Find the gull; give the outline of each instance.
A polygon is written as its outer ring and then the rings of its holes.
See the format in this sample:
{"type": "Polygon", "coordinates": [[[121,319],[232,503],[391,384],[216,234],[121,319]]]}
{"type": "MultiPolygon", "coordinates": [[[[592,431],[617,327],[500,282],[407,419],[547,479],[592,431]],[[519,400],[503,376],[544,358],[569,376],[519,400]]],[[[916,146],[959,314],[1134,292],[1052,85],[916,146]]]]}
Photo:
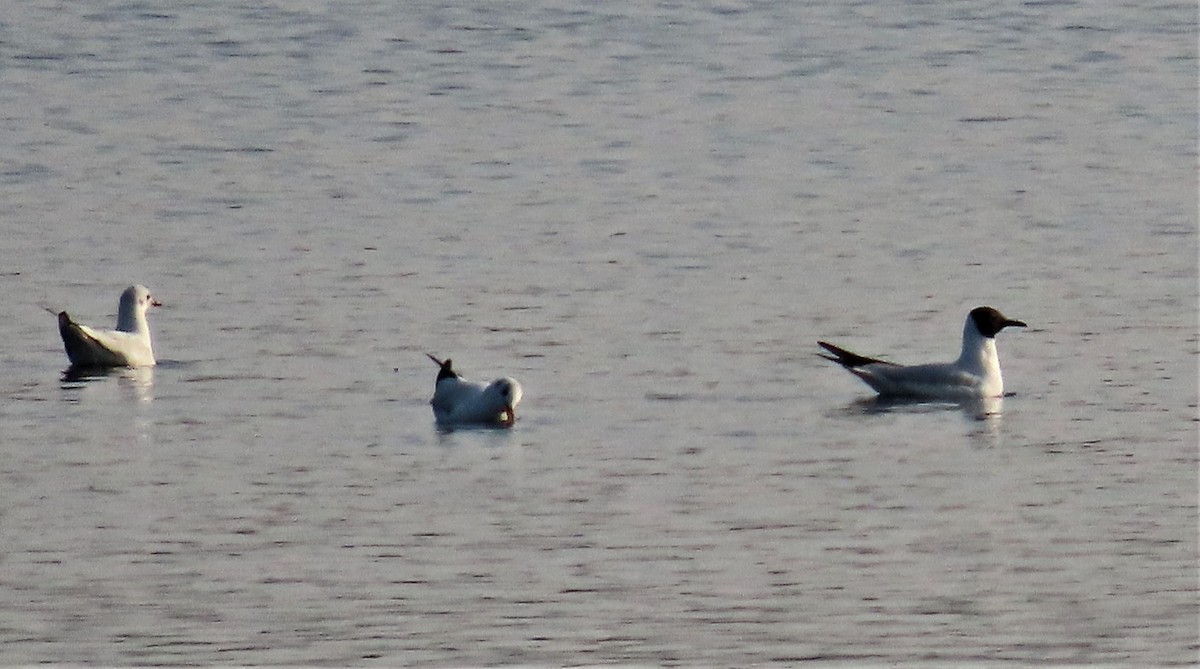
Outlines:
{"type": "Polygon", "coordinates": [[[522,387],[515,379],[508,377],[499,378],[486,385],[468,381],[454,371],[451,359],[441,360],[430,354],[425,354],[440,367],[435,383],[435,393],[430,401],[437,421],[441,424],[473,424],[512,427],[516,419],[515,408],[522,398],[522,387]]]}
{"type": "Polygon", "coordinates": [[[132,285],[121,294],[116,330],[101,330],[77,323],[65,311],[57,312],[59,330],[72,368],[150,367],[156,364],[146,314],[148,307],[162,305],[154,299],[147,288],[141,285],[132,285]]]}
{"type": "Polygon", "coordinates": [[[1001,397],[1005,393],[994,336],[1005,327],[1026,327],[1026,323],[1008,318],[992,307],[980,306],[970,312],[964,324],[962,347],[959,358],[955,362],[914,365],[901,365],[857,354],[823,341],[818,341],[818,345],[833,355],[820,356],[839,364],[873,388],[882,396],[891,396],[959,400],[1001,397]]]}

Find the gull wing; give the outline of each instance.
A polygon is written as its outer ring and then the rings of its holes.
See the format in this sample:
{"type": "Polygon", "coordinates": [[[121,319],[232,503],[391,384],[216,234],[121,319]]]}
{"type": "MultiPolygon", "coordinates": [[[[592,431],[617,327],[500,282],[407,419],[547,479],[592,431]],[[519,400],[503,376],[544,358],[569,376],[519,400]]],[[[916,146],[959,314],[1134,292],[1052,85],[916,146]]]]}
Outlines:
{"type": "Polygon", "coordinates": [[[58,314],[59,328],[66,352],[73,366],[84,367],[121,367],[148,366],[154,364],[153,354],[143,335],[118,331],[100,331],[85,325],[77,324],[65,311],[58,314]]]}
{"type": "Polygon", "coordinates": [[[83,367],[103,367],[126,366],[128,363],[125,357],[104,343],[94,329],[75,323],[65,311],[58,314],[58,325],[67,355],[73,365],[83,367]]]}
{"type": "Polygon", "coordinates": [[[818,345],[833,355],[828,355],[818,354],[823,358],[837,363],[848,369],[852,369],[872,364],[895,366],[895,363],[890,362],[857,354],[824,341],[817,341],[818,345]]]}

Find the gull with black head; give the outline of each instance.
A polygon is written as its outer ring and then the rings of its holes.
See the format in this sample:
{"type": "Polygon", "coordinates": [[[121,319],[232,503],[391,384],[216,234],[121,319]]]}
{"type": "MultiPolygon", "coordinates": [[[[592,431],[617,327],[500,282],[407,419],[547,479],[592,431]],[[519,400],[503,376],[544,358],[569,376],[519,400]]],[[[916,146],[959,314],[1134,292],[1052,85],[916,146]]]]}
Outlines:
{"type": "Polygon", "coordinates": [[[1006,327],[1026,327],[1026,323],[1008,318],[992,307],[982,306],[972,310],[965,321],[960,355],[954,362],[913,365],[902,365],[857,354],[824,341],[817,342],[829,355],[820,356],[839,364],[878,392],[881,396],[957,400],[965,400],[1000,397],[1005,393],[995,340],[995,336],[1006,327]]]}

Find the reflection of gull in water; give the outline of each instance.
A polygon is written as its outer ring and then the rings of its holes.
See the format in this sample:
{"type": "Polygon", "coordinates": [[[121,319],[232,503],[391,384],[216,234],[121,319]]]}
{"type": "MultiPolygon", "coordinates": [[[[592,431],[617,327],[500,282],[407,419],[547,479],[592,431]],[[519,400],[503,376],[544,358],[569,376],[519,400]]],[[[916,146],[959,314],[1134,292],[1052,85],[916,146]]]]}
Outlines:
{"type": "Polygon", "coordinates": [[[134,285],[126,289],[120,297],[117,324],[115,330],[101,330],[77,323],[64,310],[57,314],[59,329],[66,352],[73,368],[149,367],[156,364],[146,312],[150,306],[161,306],[144,286],[134,285]]]}
{"type": "Polygon", "coordinates": [[[141,367],[117,370],[117,380],[120,387],[131,392],[133,397],[142,402],[149,402],[153,400],[153,386],[155,369],[151,367],[141,367]]]}
{"type": "Polygon", "coordinates": [[[973,441],[983,440],[984,445],[993,446],[998,444],[1001,437],[1001,429],[1003,398],[997,397],[981,398],[955,401],[914,398],[878,396],[856,400],[835,413],[843,415],[858,416],[877,416],[887,414],[907,413],[912,414],[928,414],[959,411],[972,427],[969,434],[973,441]]]}
{"type": "Polygon", "coordinates": [[[994,336],[1006,326],[1026,327],[1025,322],[1009,319],[992,307],[977,307],[970,312],[964,324],[961,354],[955,362],[914,365],[901,365],[860,355],[823,341],[817,343],[830,354],[821,356],[839,364],[876,390],[880,395],[955,400],[994,397],[1003,397],[1004,389],[994,336]]]}
{"type": "Polygon", "coordinates": [[[114,377],[118,386],[133,398],[141,402],[148,402],[154,400],[153,389],[155,368],[151,367],[127,368],[85,368],[72,366],[63,373],[61,387],[65,389],[81,389],[92,383],[96,383],[114,377]]]}
{"type": "Polygon", "coordinates": [[[847,408],[848,413],[881,414],[899,412],[924,413],[958,410],[966,417],[982,421],[997,418],[1002,414],[1003,397],[992,397],[957,400],[932,400],[925,398],[893,396],[875,396],[854,401],[847,408]]]}

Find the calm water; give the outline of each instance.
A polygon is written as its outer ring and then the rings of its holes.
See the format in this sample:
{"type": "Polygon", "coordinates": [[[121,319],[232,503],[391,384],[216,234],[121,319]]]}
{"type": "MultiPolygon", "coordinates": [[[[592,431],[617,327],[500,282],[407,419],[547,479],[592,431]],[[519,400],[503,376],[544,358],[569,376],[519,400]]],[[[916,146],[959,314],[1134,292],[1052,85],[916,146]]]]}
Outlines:
{"type": "Polygon", "coordinates": [[[427,665],[793,665],[1192,664],[1198,655],[1197,470],[1196,8],[1193,3],[978,2],[477,3],[187,3],[183,2],[10,3],[0,21],[0,273],[9,309],[1,322],[0,663],[427,665]],[[816,356],[817,337],[904,362],[953,357],[966,311],[987,303],[1032,326],[999,337],[1010,396],[988,417],[955,406],[870,404],[868,388],[816,356]],[[83,322],[110,322],[120,289],[137,280],[168,305],[152,314],[159,368],[64,384],[65,358],[48,307],[68,309],[83,322]],[[515,430],[438,432],[427,404],[436,370],[422,353],[450,356],[467,376],[516,375],[526,392],[515,430]]]}

